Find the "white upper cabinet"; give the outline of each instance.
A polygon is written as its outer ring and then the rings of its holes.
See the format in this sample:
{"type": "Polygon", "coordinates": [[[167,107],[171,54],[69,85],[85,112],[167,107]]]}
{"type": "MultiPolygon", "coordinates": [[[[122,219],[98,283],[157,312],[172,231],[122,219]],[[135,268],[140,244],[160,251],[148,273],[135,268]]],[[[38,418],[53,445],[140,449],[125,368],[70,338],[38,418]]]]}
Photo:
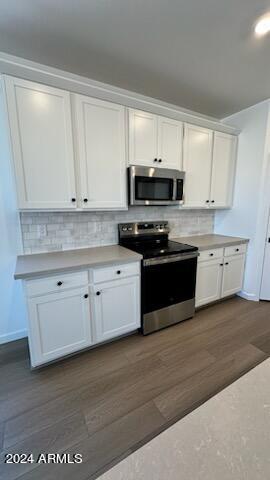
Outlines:
{"type": "Polygon", "coordinates": [[[189,124],[185,124],[184,141],[184,156],[183,169],[186,173],[184,191],[184,205],[188,207],[204,207],[208,205],[210,201],[210,188],[211,176],[212,154],[212,146],[213,132],[208,129],[189,124]]]}
{"type": "Polygon", "coordinates": [[[182,158],[183,130],[183,126],[181,122],[171,119],[164,117],[158,117],[158,161],[160,166],[167,168],[182,170],[182,158]]]}
{"type": "Polygon", "coordinates": [[[71,118],[70,94],[66,91],[11,77],[5,76],[5,85],[11,136],[18,198],[18,205],[20,209],[69,209],[76,208],[76,200],[74,166],[74,157],[71,118]]]}
{"type": "Polygon", "coordinates": [[[74,95],[75,103],[75,128],[77,139],[77,149],[79,164],[80,206],[87,209],[114,209],[125,208],[127,204],[126,193],[126,162],[125,139],[125,108],[117,104],[107,102],[81,95],[74,95]]]}
{"type": "Polygon", "coordinates": [[[129,109],[129,163],[134,165],[155,166],[165,168],[182,169],[182,123],[178,121],[138,110],[129,109]]]}
{"type": "Polygon", "coordinates": [[[109,210],[127,209],[127,181],[126,168],[128,164],[171,169],[184,170],[186,174],[184,185],[184,208],[229,208],[232,203],[237,137],[190,124],[185,124],[183,137],[183,122],[132,108],[78,94],[73,94],[63,90],[17,78],[3,75],[4,81],[19,210],[72,210],[76,209],[109,210]],[[129,159],[127,162],[127,148],[129,152],[129,159]],[[129,122],[127,127],[127,109],[129,122]]]}
{"type": "Polygon", "coordinates": [[[232,202],[233,187],[233,183],[235,168],[237,137],[235,136],[219,132],[214,132],[213,155],[212,177],[211,182],[211,206],[216,207],[230,207],[232,202]]]}
{"type": "Polygon", "coordinates": [[[151,166],[156,165],[158,158],[158,154],[157,150],[158,146],[157,142],[158,122],[158,118],[156,115],[138,110],[129,109],[129,164],[151,166]]]}

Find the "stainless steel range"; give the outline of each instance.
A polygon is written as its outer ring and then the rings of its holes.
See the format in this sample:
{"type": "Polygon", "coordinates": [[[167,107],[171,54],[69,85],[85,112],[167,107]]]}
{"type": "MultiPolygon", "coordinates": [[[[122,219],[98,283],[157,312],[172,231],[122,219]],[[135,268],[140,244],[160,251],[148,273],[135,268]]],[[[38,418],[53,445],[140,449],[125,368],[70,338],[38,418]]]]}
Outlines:
{"type": "Polygon", "coordinates": [[[195,292],[198,249],[192,246],[168,240],[169,229],[168,221],[162,221],[129,223],[119,224],[119,244],[143,255],[142,266],[141,286],[142,308],[142,334],[148,334],[192,317],[195,311],[195,292]]]}

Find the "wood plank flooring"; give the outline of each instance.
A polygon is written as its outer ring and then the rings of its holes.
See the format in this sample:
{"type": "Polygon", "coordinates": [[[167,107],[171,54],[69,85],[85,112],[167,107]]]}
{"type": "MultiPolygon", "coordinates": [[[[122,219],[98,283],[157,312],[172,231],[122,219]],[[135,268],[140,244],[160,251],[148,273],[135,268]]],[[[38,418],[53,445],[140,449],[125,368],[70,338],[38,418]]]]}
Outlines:
{"type": "Polygon", "coordinates": [[[133,335],[57,363],[37,371],[30,371],[27,344],[25,339],[0,346],[0,477],[6,480],[63,479],[89,480],[94,478],[188,413],[262,361],[270,355],[270,302],[249,302],[239,298],[234,298],[201,310],[192,319],[149,336],[133,335]],[[84,456],[82,464],[37,464],[5,465],[3,461],[5,453],[33,453],[35,458],[41,453],[80,453],[84,456]]]}

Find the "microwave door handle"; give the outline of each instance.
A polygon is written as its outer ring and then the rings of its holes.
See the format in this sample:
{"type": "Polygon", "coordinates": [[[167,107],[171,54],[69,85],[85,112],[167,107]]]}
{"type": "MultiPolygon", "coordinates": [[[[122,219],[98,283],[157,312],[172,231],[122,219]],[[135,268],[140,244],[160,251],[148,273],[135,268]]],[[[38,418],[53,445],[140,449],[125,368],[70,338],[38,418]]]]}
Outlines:
{"type": "Polygon", "coordinates": [[[173,179],[173,196],[172,200],[175,201],[176,201],[177,197],[177,179],[173,179]]]}

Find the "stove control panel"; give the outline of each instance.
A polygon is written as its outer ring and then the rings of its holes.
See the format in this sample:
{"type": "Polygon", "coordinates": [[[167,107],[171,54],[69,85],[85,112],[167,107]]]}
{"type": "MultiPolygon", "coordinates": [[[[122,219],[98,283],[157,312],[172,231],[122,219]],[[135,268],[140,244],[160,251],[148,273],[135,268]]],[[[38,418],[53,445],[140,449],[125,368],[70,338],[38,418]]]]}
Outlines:
{"type": "Polygon", "coordinates": [[[150,222],[144,222],[124,223],[118,224],[119,236],[121,238],[128,236],[149,235],[157,235],[164,234],[168,235],[169,231],[168,221],[152,221],[150,222]]]}

